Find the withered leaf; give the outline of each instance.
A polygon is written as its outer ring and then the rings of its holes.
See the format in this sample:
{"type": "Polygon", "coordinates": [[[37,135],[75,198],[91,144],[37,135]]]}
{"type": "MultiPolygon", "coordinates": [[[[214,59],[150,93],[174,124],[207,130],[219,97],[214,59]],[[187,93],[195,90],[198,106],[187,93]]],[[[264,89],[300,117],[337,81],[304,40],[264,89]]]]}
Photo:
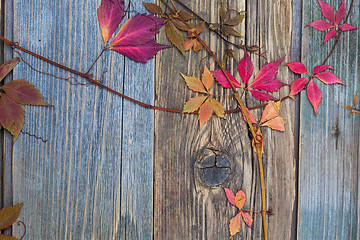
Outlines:
{"type": "Polygon", "coordinates": [[[195,17],[184,11],[180,10],[178,13],[178,14],[182,20],[183,19],[185,21],[191,20],[191,19],[195,18],[195,17]]]}
{"type": "Polygon", "coordinates": [[[165,26],[166,33],[167,37],[172,44],[184,55],[185,55],[185,44],[184,37],[181,33],[175,26],[171,21],[168,21],[165,26]]]}
{"type": "Polygon", "coordinates": [[[239,24],[244,20],[245,16],[244,14],[239,14],[241,13],[238,14],[234,17],[233,17],[223,23],[226,25],[231,26],[235,26],[239,24]]]}
{"type": "Polygon", "coordinates": [[[205,87],[208,91],[213,87],[214,82],[214,78],[210,71],[205,64],[203,75],[202,73],[202,81],[205,87]]]}
{"type": "Polygon", "coordinates": [[[154,14],[161,14],[163,13],[161,7],[156,4],[153,3],[149,3],[143,2],[143,4],[148,11],[154,14]]]}
{"type": "Polygon", "coordinates": [[[231,218],[229,225],[230,234],[230,238],[234,236],[236,233],[240,232],[241,228],[241,213],[242,212],[238,213],[235,217],[231,218]]]}
{"type": "Polygon", "coordinates": [[[172,19],[171,21],[175,26],[177,28],[182,31],[188,31],[188,27],[181,21],[178,19],[172,19]]]}
{"type": "Polygon", "coordinates": [[[359,93],[357,91],[356,96],[354,92],[353,94],[353,102],[355,108],[359,102],[359,95],[358,97],[359,93]]]}
{"type": "Polygon", "coordinates": [[[225,109],[224,107],[220,102],[216,100],[211,98],[211,108],[216,115],[221,118],[226,119],[225,114],[225,109]]]}
{"type": "Polygon", "coordinates": [[[17,58],[14,58],[6,62],[0,66],[0,82],[4,79],[7,74],[10,73],[17,64],[18,63],[20,62],[20,58],[16,57],[17,58]]]}
{"type": "Polygon", "coordinates": [[[200,79],[194,77],[183,75],[185,74],[180,73],[184,79],[187,85],[190,89],[194,91],[203,93],[207,93],[207,91],[204,86],[200,79]]]}
{"type": "Polygon", "coordinates": [[[221,1],[221,6],[219,11],[220,15],[220,21],[222,24],[225,20],[226,19],[228,18],[228,10],[227,6],[225,2],[221,1]]]}
{"type": "Polygon", "coordinates": [[[202,96],[200,97],[195,97],[188,100],[185,104],[182,111],[184,113],[192,113],[198,110],[203,103],[206,99],[209,96],[202,96]]]}
{"type": "Polygon", "coordinates": [[[242,36],[242,35],[234,29],[231,27],[226,25],[222,25],[221,28],[223,34],[227,36],[243,37],[242,36]]]}
{"type": "Polygon", "coordinates": [[[199,116],[198,116],[200,124],[200,130],[204,124],[210,119],[213,113],[213,111],[211,105],[211,100],[208,98],[201,106],[199,110],[199,116]]]}
{"type": "Polygon", "coordinates": [[[7,228],[11,226],[16,220],[19,216],[22,208],[23,207],[23,203],[21,203],[19,204],[14,206],[6,207],[0,210],[0,230],[6,229],[7,228]]]}
{"type": "Polygon", "coordinates": [[[18,239],[12,236],[1,234],[0,235],[0,240],[18,240],[18,239]]]}

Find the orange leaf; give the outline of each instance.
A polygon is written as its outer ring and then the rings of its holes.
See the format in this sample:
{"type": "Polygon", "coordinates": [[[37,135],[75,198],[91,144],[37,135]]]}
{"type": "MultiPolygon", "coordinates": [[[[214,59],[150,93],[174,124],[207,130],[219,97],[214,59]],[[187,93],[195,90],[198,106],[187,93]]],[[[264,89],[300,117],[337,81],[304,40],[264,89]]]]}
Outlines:
{"type": "Polygon", "coordinates": [[[17,238],[7,235],[0,234],[0,240],[19,240],[17,238]]]}
{"type": "Polygon", "coordinates": [[[210,101],[211,105],[210,105],[212,110],[213,110],[216,115],[221,118],[226,119],[225,114],[225,109],[223,105],[219,102],[216,100],[211,98],[210,101]]]}
{"type": "Polygon", "coordinates": [[[184,113],[191,113],[199,109],[199,108],[206,99],[209,96],[203,96],[201,97],[197,97],[189,99],[185,104],[182,111],[184,113]]]}
{"type": "Polygon", "coordinates": [[[280,117],[276,117],[262,124],[261,126],[266,126],[274,130],[282,131],[286,130],[284,129],[284,125],[286,121],[280,117]]]}
{"type": "Polygon", "coordinates": [[[213,113],[213,111],[211,107],[210,99],[208,98],[200,108],[199,110],[199,114],[200,130],[204,124],[210,119],[213,113]]]}
{"type": "Polygon", "coordinates": [[[21,203],[15,206],[6,207],[0,210],[0,230],[6,229],[7,228],[11,226],[16,220],[19,216],[23,205],[23,203],[21,203]]]}
{"type": "Polygon", "coordinates": [[[244,221],[248,227],[251,227],[253,222],[253,219],[250,214],[242,212],[242,216],[244,221]]]}
{"type": "Polygon", "coordinates": [[[359,102],[359,95],[358,97],[359,93],[356,93],[356,96],[355,93],[353,93],[353,103],[355,108],[359,102]]]}
{"type": "Polygon", "coordinates": [[[190,89],[194,91],[203,93],[207,93],[206,89],[205,88],[200,79],[194,77],[183,75],[185,74],[180,73],[184,79],[187,85],[190,89]]]}
{"type": "Polygon", "coordinates": [[[230,238],[234,236],[236,233],[240,232],[241,228],[241,224],[240,226],[241,220],[241,213],[238,213],[235,217],[231,218],[229,225],[230,234],[230,238]]]}
{"type": "Polygon", "coordinates": [[[198,51],[202,50],[202,46],[200,42],[199,42],[195,39],[194,43],[194,47],[193,47],[195,52],[200,52],[198,51]]]}
{"type": "Polygon", "coordinates": [[[240,190],[236,193],[235,200],[235,204],[238,208],[240,211],[243,207],[246,199],[246,197],[245,193],[241,190],[240,190]]]}
{"type": "Polygon", "coordinates": [[[202,73],[202,82],[205,87],[208,91],[213,87],[214,82],[214,78],[210,71],[205,64],[203,75],[202,73]]]}
{"type": "Polygon", "coordinates": [[[194,45],[197,40],[195,39],[192,39],[185,41],[184,45],[185,47],[185,51],[187,51],[191,49],[194,45]]]}
{"type": "Polygon", "coordinates": [[[274,102],[272,101],[268,104],[267,104],[263,112],[262,117],[260,121],[260,125],[265,122],[270,120],[278,116],[279,115],[280,107],[280,101],[274,102]]]}

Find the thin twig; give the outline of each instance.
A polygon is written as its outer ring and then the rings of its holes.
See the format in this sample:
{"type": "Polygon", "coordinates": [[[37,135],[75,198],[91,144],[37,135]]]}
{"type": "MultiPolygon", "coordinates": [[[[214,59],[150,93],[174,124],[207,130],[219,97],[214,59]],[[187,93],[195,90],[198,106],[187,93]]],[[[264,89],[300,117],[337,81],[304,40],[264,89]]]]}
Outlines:
{"type": "Polygon", "coordinates": [[[37,139],[37,140],[41,140],[44,144],[45,143],[49,140],[43,139],[43,138],[38,136],[34,134],[32,134],[26,131],[21,130],[21,133],[24,134],[28,135],[37,139]]]}
{"type": "Polygon", "coordinates": [[[91,66],[86,73],[87,75],[89,73],[95,64],[104,52],[104,51],[108,49],[106,48],[105,47],[97,57],[91,66]]]}
{"type": "Polygon", "coordinates": [[[24,229],[23,235],[21,236],[20,240],[22,240],[26,234],[26,225],[24,224],[25,223],[19,220],[17,223],[19,226],[22,225],[23,225],[24,229]]]}

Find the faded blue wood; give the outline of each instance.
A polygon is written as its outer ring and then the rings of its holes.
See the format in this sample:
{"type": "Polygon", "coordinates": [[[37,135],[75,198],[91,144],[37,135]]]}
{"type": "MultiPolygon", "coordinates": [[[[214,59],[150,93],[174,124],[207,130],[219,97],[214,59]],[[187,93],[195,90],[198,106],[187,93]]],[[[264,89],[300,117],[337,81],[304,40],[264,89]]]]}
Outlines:
{"type": "MultiPolygon", "coordinates": [[[[316,81],[322,93],[323,98],[319,107],[319,115],[315,116],[304,92],[301,96],[300,163],[300,174],[298,239],[360,239],[360,229],[359,175],[360,171],[359,158],[359,133],[360,115],[349,119],[348,112],[340,106],[351,105],[353,92],[359,91],[360,84],[359,80],[360,62],[359,58],[360,34],[358,30],[343,33],[335,52],[327,63],[334,67],[334,73],[348,85],[326,85],[316,81]]],[[[312,28],[304,28],[303,33],[303,47],[302,60],[310,70],[324,60],[334,43],[334,39],[322,45],[325,33],[316,30],[312,28]]],[[[320,11],[319,4],[314,0],[305,0],[303,6],[303,26],[317,19],[324,19],[320,11]]],[[[350,24],[359,27],[358,21],[359,17],[359,1],[355,1],[349,20],[350,24]]],[[[327,1],[337,10],[342,1],[338,0],[327,1]]],[[[348,10],[351,0],[345,0],[346,10],[348,10]]]]}
{"type": "MultiPolygon", "coordinates": [[[[153,199],[152,191],[153,167],[153,112],[126,101],[115,95],[93,86],[72,85],[63,80],[35,72],[22,62],[14,71],[14,79],[26,79],[37,87],[45,98],[54,108],[25,106],[26,115],[24,130],[47,139],[47,144],[26,135],[20,135],[13,148],[11,160],[12,166],[13,203],[25,202],[20,218],[27,226],[26,239],[152,239],[153,199]]],[[[77,1],[28,0],[6,1],[6,37],[18,42],[22,46],[45,57],[75,69],[85,72],[102,48],[103,43],[95,12],[101,0],[77,1]]],[[[153,100],[153,61],[143,64],[138,64],[114,52],[106,52],[92,71],[98,80],[106,69],[103,81],[104,84],[137,99],[151,104],[153,100]]],[[[36,69],[64,77],[77,77],[80,82],[84,80],[22,52],[23,57],[36,69]]],[[[143,12],[142,1],[132,1],[135,10],[143,12]]],[[[13,235],[19,238],[23,230],[14,224],[13,235]]]]}

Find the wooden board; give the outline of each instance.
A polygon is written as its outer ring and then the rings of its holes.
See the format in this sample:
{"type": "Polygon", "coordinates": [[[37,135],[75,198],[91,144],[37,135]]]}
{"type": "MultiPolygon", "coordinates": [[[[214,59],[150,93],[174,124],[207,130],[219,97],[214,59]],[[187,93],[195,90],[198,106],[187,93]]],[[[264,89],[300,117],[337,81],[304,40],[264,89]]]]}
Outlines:
{"type": "MultiPolygon", "coordinates": [[[[334,73],[347,84],[347,86],[337,85],[328,86],[317,81],[323,97],[319,107],[319,115],[315,116],[305,94],[301,94],[300,161],[299,223],[298,239],[359,239],[359,170],[359,116],[349,119],[347,111],[340,106],[352,105],[352,93],[359,90],[359,71],[360,67],[359,54],[359,43],[360,32],[356,30],[342,34],[339,44],[327,63],[335,68],[334,73]]],[[[304,28],[303,33],[303,39],[302,43],[303,49],[302,60],[310,70],[323,61],[333,45],[334,39],[322,45],[325,34],[312,28],[304,28]]],[[[303,8],[303,26],[318,19],[323,19],[319,5],[316,1],[304,1],[303,8]]],[[[359,11],[359,2],[355,1],[348,23],[358,27],[359,11]]],[[[328,1],[337,10],[341,3],[340,0],[328,1]]],[[[347,12],[351,1],[345,1],[347,12]]]]}
{"type": "MultiPolygon", "coordinates": [[[[20,218],[27,226],[27,239],[152,239],[152,178],[153,112],[127,102],[115,95],[93,86],[71,85],[66,81],[35,72],[21,62],[14,72],[14,79],[26,79],[36,86],[53,108],[43,107],[25,107],[26,115],[24,130],[48,140],[44,143],[26,135],[21,135],[12,149],[6,148],[12,167],[13,203],[25,202],[20,218]]],[[[85,72],[102,48],[103,43],[95,12],[101,0],[81,1],[62,1],[40,0],[32,1],[20,0],[18,1],[6,1],[6,37],[18,42],[22,46],[64,65],[85,72]]],[[[103,71],[107,70],[104,76],[103,83],[119,91],[148,103],[153,102],[153,61],[141,66],[114,52],[107,52],[92,71],[97,79],[101,78],[103,71]]],[[[39,70],[64,77],[77,77],[28,55],[22,54],[26,61],[39,70]]],[[[144,11],[141,1],[133,1],[135,10],[144,11]]],[[[17,237],[21,236],[22,230],[15,224],[13,233],[17,237]]]]}

